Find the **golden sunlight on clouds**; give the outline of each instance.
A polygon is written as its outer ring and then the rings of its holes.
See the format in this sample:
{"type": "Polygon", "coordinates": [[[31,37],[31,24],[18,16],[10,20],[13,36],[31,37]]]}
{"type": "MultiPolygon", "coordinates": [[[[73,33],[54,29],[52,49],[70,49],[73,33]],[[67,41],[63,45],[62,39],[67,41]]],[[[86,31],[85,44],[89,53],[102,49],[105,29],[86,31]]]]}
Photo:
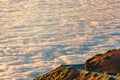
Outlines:
{"type": "Polygon", "coordinates": [[[0,2],[9,2],[9,0],[0,0],[0,2]]]}
{"type": "Polygon", "coordinates": [[[90,24],[93,26],[98,26],[100,24],[96,21],[92,21],[90,24]]]}
{"type": "Polygon", "coordinates": [[[89,58],[97,53],[98,54],[107,50],[116,48],[120,48],[120,8],[119,10],[120,6],[119,0],[0,0],[0,80],[30,80],[38,76],[51,70],[61,64],[79,64],[83,63],[89,58]]]}

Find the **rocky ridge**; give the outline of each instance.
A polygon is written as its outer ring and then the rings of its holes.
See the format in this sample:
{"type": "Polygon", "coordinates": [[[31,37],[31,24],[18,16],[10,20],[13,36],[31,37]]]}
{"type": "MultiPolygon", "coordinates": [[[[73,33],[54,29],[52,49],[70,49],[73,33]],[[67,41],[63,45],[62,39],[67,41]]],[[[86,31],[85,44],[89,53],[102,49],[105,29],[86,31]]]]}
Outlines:
{"type": "Polygon", "coordinates": [[[110,50],[105,53],[103,54],[98,54],[89,59],[84,63],[86,64],[82,64],[68,65],[62,65],[51,71],[45,74],[35,78],[34,80],[120,80],[120,63],[119,65],[120,61],[120,50],[110,50]]]}

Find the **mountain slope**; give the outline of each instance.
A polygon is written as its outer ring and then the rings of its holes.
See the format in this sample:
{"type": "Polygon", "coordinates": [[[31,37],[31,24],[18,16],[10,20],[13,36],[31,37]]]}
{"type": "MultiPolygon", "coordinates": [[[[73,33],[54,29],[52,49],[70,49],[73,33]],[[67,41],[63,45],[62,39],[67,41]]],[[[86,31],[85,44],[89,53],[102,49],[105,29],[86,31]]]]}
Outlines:
{"type": "Polygon", "coordinates": [[[120,72],[120,68],[119,70],[120,66],[119,62],[120,60],[120,50],[111,50],[109,51],[104,54],[98,54],[94,56],[86,61],[85,65],[83,64],[76,64],[66,65],[62,65],[51,71],[45,74],[35,78],[34,80],[120,80],[120,76],[119,78],[120,72]]]}

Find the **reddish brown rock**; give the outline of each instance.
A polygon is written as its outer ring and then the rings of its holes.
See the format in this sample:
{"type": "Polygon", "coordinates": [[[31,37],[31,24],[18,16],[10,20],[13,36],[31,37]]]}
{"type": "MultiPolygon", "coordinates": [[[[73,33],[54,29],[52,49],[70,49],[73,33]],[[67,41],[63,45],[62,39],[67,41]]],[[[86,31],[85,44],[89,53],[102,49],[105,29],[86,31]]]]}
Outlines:
{"type": "Polygon", "coordinates": [[[109,51],[104,54],[98,54],[91,58],[87,60],[85,64],[68,65],[62,65],[55,69],[43,75],[37,77],[33,80],[120,80],[120,78],[116,76],[112,76],[117,74],[119,77],[120,69],[120,50],[111,50],[109,51]],[[107,73],[105,74],[100,74],[102,73],[107,73]],[[114,74],[112,75],[107,75],[109,74],[114,74]],[[83,68],[84,66],[84,70],[83,68]]]}
{"type": "Polygon", "coordinates": [[[97,72],[104,73],[104,72],[108,74],[110,74],[117,75],[115,74],[120,73],[120,50],[111,50],[109,51],[104,54],[98,54],[91,58],[86,61],[84,68],[86,70],[97,72]]]}
{"type": "Polygon", "coordinates": [[[55,69],[54,70],[49,72],[45,74],[35,78],[34,80],[118,80],[108,75],[107,76],[105,75],[95,73],[83,70],[75,70],[76,68],[76,66],[79,67],[76,65],[70,66],[66,65],[68,66],[64,65],[66,66],[63,65],[55,69]]]}

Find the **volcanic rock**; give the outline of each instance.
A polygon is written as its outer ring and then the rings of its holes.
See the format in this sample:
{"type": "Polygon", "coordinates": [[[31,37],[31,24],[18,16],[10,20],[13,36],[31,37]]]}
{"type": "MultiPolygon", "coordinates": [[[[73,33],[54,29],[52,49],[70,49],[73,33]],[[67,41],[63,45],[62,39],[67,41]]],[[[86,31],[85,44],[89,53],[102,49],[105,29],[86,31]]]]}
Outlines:
{"type": "Polygon", "coordinates": [[[97,72],[101,73],[105,73],[115,75],[118,73],[120,73],[120,50],[110,50],[104,54],[98,54],[91,58],[86,61],[84,68],[85,70],[97,72]]]}
{"type": "Polygon", "coordinates": [[[109,50],[109,51],[103,54],[98,54],[91,58],[86,61],[85,64],[76,64],[74,65],[75,64],[67,65],[62,65],[51,71],[47,73],[42,75],[35,78],[34,80],[120,80],[120,50],[109,50]]]}
{"type": "Polygon", "coordinates": [[[81,69],[82,65],[62,65],[53,70],[45,74],[35,78],[34,80],[119,80],[113,77],[108,75],[100,74],[92,72],[86,71],[81,69]]]}

